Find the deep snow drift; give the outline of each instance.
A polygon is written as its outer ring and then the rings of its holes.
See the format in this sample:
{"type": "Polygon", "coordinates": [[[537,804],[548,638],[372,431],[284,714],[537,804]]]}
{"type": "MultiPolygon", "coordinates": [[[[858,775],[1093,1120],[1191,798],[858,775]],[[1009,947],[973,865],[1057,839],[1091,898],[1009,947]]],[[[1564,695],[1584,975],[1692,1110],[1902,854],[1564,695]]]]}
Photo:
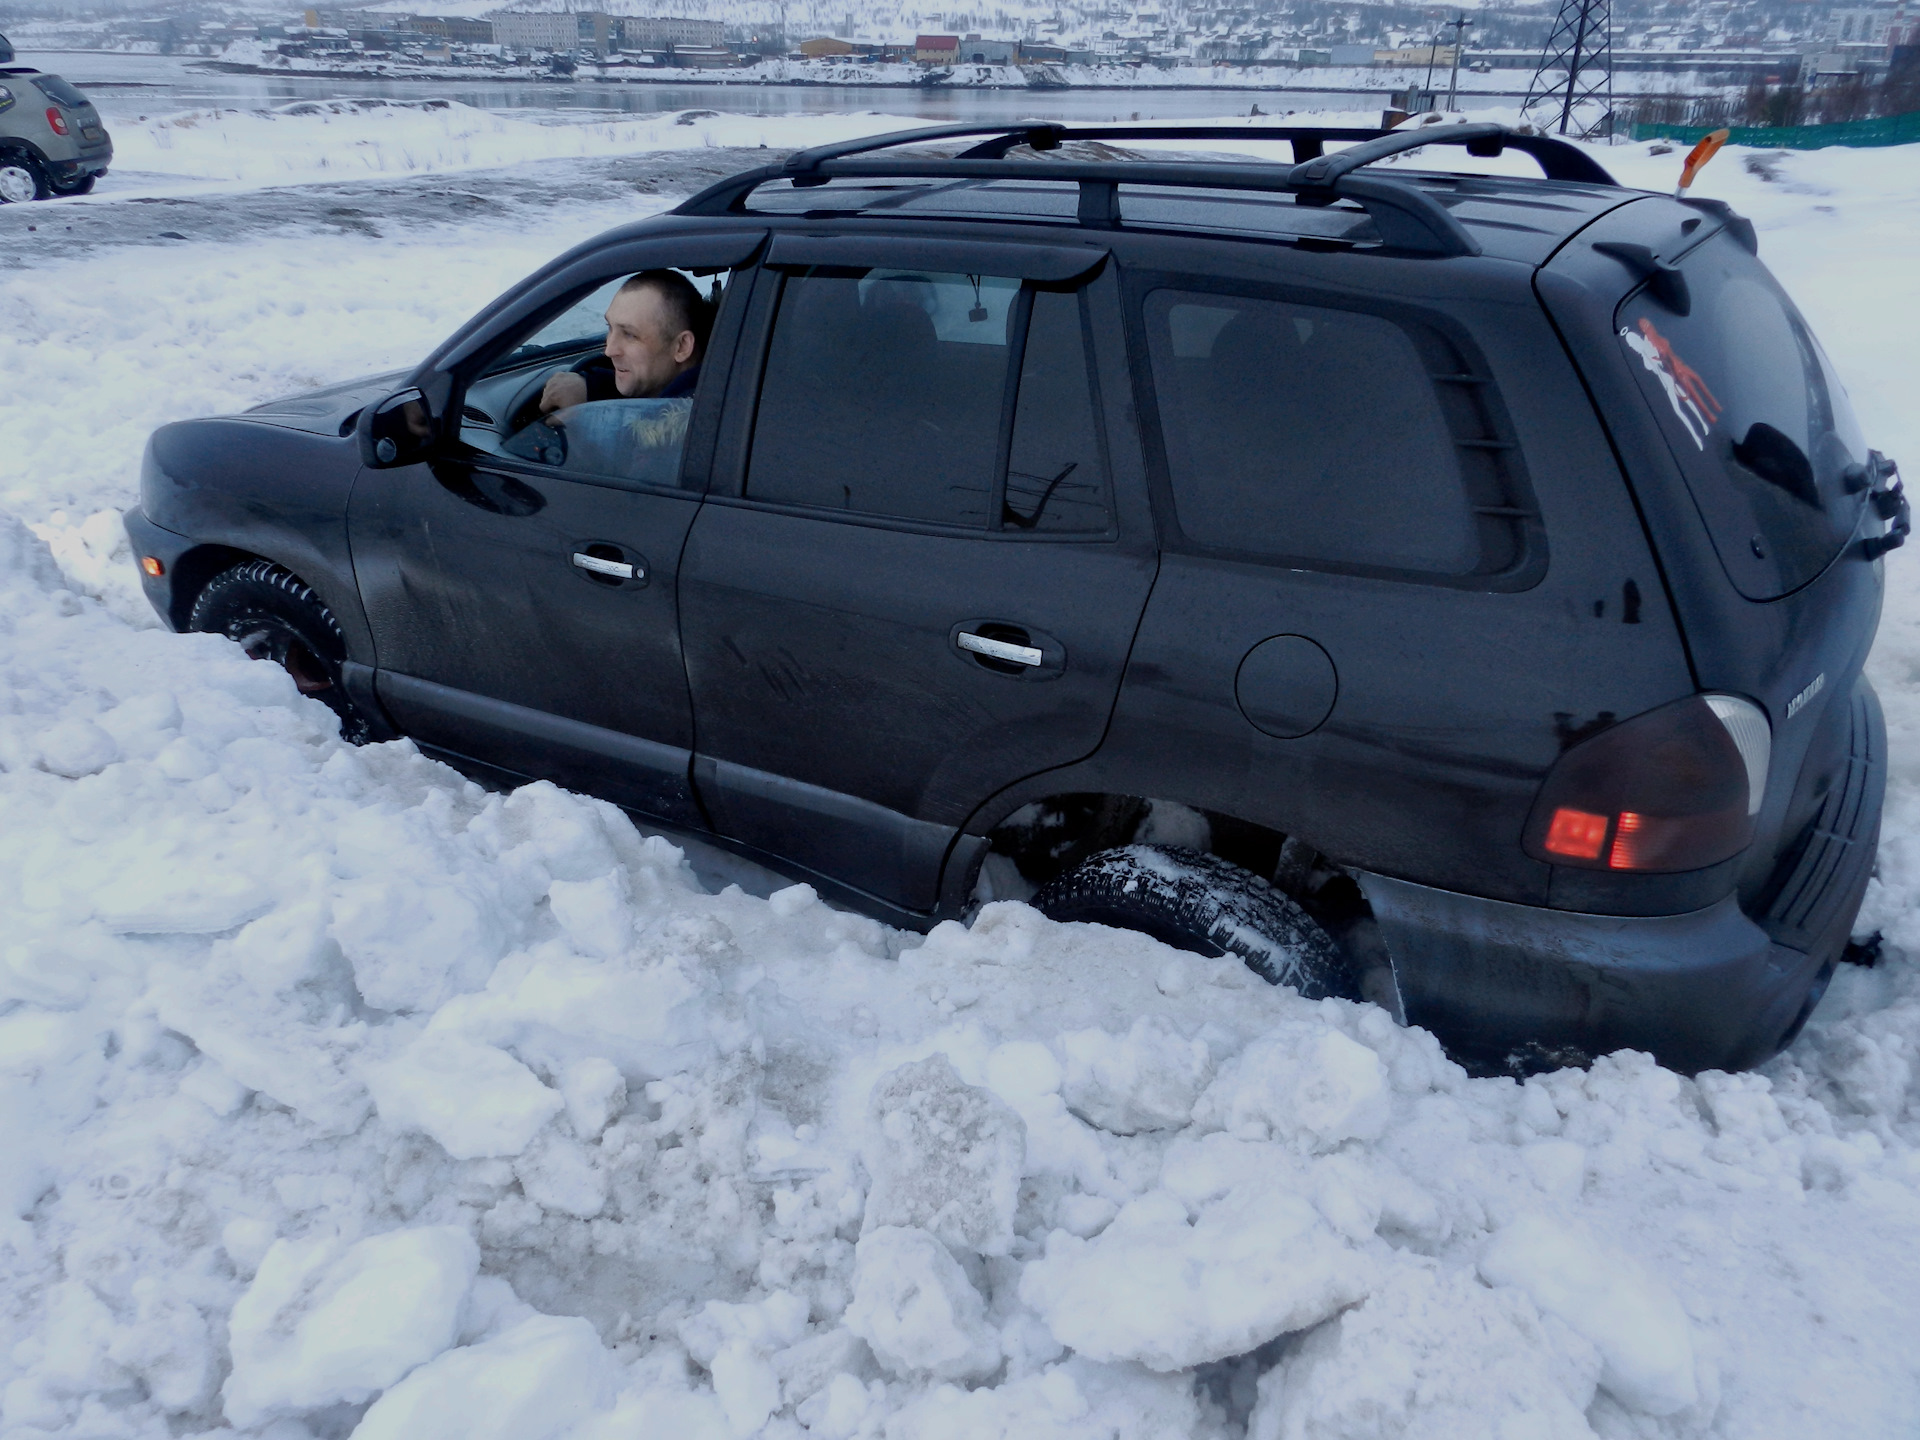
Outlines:
{"type": "MultiPolygon", "coordinates": [[[[1243,970],[1003,903],[921,938],[829,909],[802,885],[756,895],[701,886],[679,850],[604,805],[542,785],[489,795],[401,743],[354,750],[285,676],[211,637],[166,635],[142,611],[108,507],[130,502],[140,439],[153,424],[408,361],[540,259],[633,210],[576,209],[542,227],[134,251],[7,275],[0,297],[0,605],[0,1437],[249,1435],[279,1440],[581,1440],[1283,1437],[1900,1436],[1920,1411],[1920,1122],[1913,1069],[1920,1040],[1920,816],[1910,744],[1920,712],[1920,606],[1906,553],[1889,560],[1889,611],[1874,664],[1896,746],[1880,875],[1865,916],[1893,942],[1880,968],[1844,970],[1798,1045],[1759,1074],[1681,1079],[1630,1053],[1524,1083],[1466,1079],[1429,1038],[1364,1005],[1304,1002],[1243,970]]],[[[1763,250],[1824,335],[1876,445],[1917,456],[1909,337],[1920,156],[1885,153],[1716,161],[1710,185],[1761,222],[1763,250]]],[[[1674,160],[1634,147],[1604,157],[1627,180],[1670,184],[1674,160]]]]}

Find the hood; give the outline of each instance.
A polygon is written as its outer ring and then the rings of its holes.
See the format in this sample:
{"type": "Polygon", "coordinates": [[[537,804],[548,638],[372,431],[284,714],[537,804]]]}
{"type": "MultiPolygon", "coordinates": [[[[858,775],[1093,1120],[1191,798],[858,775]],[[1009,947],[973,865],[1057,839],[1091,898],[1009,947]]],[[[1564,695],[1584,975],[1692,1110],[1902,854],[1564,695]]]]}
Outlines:
{"type": "Polygon", "coordinates": [[[321,435],[342,436],[350,433],[361,409],[401,386],[410,371],[403,370],[364,377],[266,402],[242,412],[245,418],[321,435]]]}

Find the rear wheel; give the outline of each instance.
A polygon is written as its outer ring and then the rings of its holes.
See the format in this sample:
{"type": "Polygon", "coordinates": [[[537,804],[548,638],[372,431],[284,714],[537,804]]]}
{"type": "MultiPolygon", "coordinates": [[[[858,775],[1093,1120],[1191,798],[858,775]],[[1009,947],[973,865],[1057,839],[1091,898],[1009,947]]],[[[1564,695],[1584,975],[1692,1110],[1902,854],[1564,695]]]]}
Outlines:
{"type": "Polygon", "coordinates": [[[23,152],[15,150],[0,153],[0,203],[17,203],[46,198],[52,193],[44,169],[34,157],[23,152]]]}
{"type": "Polygon", "coordinates": [[[288,672],[301,692],[326,704],[339,718],[342,738],[359,745],[372,738],[366,716],[352,703],[341,678],[347,650],[341,630],[328,609],[301,579],[265,559],[242,563],[216,576],[196,598],[188,629],[223,635],[241,645],[251,658],[273,662],[288,672]]]}
{"type": "Polygon", "coordinates": [[[1232,953],[1271,983],[1293,986],[1304,998],[1358,998],[1357,980],[1339,947],[1296,902],[1253,874],[1214,855],[1179,848],[1133,845],[1096,854],[1043,887],[1032,903],[1052,920],[1096,923],[1142,932],[1184,951],[1214,957],[1232,953]]]}

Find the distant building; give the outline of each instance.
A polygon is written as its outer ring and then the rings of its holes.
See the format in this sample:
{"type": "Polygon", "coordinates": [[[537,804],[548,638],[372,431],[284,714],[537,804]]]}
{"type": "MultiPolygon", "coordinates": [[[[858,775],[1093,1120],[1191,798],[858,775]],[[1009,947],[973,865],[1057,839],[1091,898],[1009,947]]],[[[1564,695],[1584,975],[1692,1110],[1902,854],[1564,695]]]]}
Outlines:
{"type": "Polygon", "coordinates": [[[949,65],[958,63],[960,52],[960,37],[953,35],[920,35],[916,37],[913,57],[916,62],[925,65],[949,65]]]}
{"type": "Polygon", "coordinates": [[[409,28],[418,34],[465,44],[493,44],[493,27],[487,19],[453,16],[413,16],[409,28]]]}
{"type": "Polygon", "coordinates": [[[995,65],[1005,65],[1014,63],[1018,47],[1012,41],[986,40],[977,35],[969,35],[960,43],[959,56],[963,63],[995,65]]]}
{"type": "Polygon", "coordinates": [[[571,13],[523,13],[500,11],[488,15],[493,43],[518,51],[547,51],[557,53],[573,53],[579,42],[578,17],[571,13]]]}
{"type": "Polygon", "coordinates": [[[810,58],[850,55],[855,53],[855,46],[845,40],[833,37],[816,37],[801,41],[797,49],[801,55],[810,58]]]}
{"type": "Polygon", "coordinates": [[[622,42],[627,49],[652,50],[684,47],[723,47],[725,43],[724,22],[675,17],[655,16],[651,17],[626,17],[622,22],[622,42]]]}
{"type": "Polygon", "coordinates": [[[1379,65],[1406,66],[1432,64],[1450,67],[1454,62],[1457,47],[1450,45],[1421,45],[1389,49],[1377,49],[1372,52],[1371,64],[1379,65]]]}
{"type": "Polygon", "coordinates": [[[738,64],[741,59],[725,46],[675,45],[667,52],[663,52],[659,63],[679,68],[698,69],[729,68],[738,64]]]}

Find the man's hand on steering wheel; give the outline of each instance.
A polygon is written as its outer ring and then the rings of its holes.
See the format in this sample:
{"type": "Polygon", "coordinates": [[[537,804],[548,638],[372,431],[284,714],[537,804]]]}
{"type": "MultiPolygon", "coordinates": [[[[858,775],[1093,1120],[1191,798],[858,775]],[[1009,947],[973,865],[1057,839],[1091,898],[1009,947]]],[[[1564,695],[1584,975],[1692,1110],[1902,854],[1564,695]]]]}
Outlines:
{"type": "Polygon", "coordinates": [[[546,382],[539,399],[539,410],[542,417],[559,410],[586,403],[589,398],[588,384],[584,377],[571,371],[563,371],[552,376],[546,382]]]}

